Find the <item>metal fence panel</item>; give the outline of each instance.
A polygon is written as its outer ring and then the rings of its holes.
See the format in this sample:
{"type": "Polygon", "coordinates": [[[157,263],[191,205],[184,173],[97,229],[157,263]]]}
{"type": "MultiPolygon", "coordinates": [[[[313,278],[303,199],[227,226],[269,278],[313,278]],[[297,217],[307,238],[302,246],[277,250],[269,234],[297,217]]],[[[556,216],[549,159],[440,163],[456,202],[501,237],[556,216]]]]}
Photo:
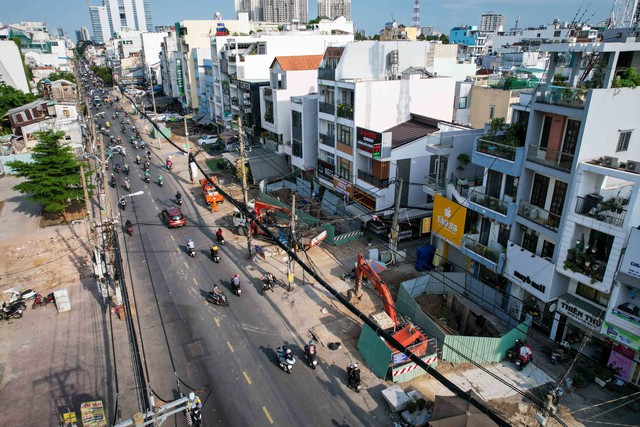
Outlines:
{"type": "Polygon", "coordinates": [[[382,379],[385,379],[388,371],[391,360],[392,351],[385,342],[378,337],[373,329],[371,329],[368,325],[364,324],[358,341],[358,349],[369,369],[377,376],[382,379]]]}

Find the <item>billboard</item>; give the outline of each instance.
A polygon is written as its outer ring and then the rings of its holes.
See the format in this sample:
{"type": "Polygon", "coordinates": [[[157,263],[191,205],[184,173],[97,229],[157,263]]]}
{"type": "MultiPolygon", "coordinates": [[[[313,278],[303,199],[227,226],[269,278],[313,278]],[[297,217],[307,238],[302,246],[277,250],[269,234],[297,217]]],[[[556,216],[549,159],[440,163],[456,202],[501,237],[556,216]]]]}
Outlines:
{"type": "Polygon", "coordinates": [[[625,250],[625,253],[620,265],[619,271],[635,278],[640,278],[640,230],[633,228],[631,230],[627,246],[625,250]]]}
{"type": "Polygon", "coordinates": [[[456,247],[460,248],[466,220],[467,210],[465,207],[451,200],[436,194],[434,198],[433,220],[431,226],[433,232],[456,247]]]}
{"type": "Polygon", "coordinates": [[[374,159],[381,158],[382,135],[381,133],[373,131],[359,127],[357,127],[356,132],[357,148],[364,151],[372,154],[374,159]]]}

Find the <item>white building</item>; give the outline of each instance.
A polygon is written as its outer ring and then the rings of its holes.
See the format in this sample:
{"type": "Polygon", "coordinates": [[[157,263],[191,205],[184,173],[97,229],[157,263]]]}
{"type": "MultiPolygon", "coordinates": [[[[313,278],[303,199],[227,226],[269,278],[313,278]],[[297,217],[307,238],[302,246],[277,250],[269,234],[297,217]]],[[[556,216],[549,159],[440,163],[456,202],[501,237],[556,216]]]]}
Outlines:
{"type": "Polygon", "coordinates": [[[161,81],[163,86],[163,91],[166,97],[177,98],[181,96],[181,95],[178,89],[177,76],[177,69],[178,51],[175,31],[170,31],[166,37],[164,37],[161,45],[160,64],[161,81]]]}
{"type": "Polygon", "coordinates": [[[160,72],[160,64],[161,46],[164,40],[164,38],[168,36],[168,32],[146,32],[141,34],[141,46],[142,56],[145,68],[145,80],[153,82],[153,85],[162,84],[162,76],[160,72]]]}
{"type": "Polygon", "coordinates": [[[349,22],[351,19],[351,0],[318,0],[318,17],[325,17],[333,19],[340,17],[345,17],[349,22]]]}
{"type": "Polygon", "coordinates": [[[235,7],[236,15],[239,19],[241,13],[246,13],[251,21],[263,21],[264,19],[262,4],[262,0],[235,0],[235,7]]]}
{"type": "Polygon", "coordinates": [[[30,93],[30,88],[26,76],[19,50],[14,41],[10,40],[0,40],[0,81],[4,82],[9,86],[13,87],[26,93],[30,93]]]}
{"type": "Polygon", "coordinates": [[[93,36],[93,42],[96,44],[103,44],[111,38],[111,30],[109,24],[109,15],[105,6],[90,6],[89,11],[93,36]]]}
{"type": "Polygon", "coordinates": [[[25,58],[26,64],[32,67],[52,67],[58,70],[64,70],[66,71],[70,69],[70,59],[67,54],[66,40],[51,36],[45,23],[38,21],[32,22],[22,22],[0,26],[0,39],[20,39],[21,51],[25,58]]]}
{"type": "Polygon", "coordinates": [[[113,40],[114,46],[117,52],[117,58],[124,59],[133,55],[131,54],[140,55],[142,48],[142,43],[141,36],[142,32],[125,28],[115,32],[113,40]]]}
{"type": "Polygon", "coordinates": [[[486,12],[481,15],[481,21],[479,30],[483,32],[490,32],[503,31],[504,27],[504,15],[498,14],[491,12],[486,12]]]}
{"type": "Polygon", "coordinates": [[[574,29],[570,27],[568,23],[562,23],[557,20],[552,24],[537,27],[519,28],[512,28],[507,31],[500,31],[493,35],[493,50],[498,53],[505,53],[509,52],[520,51],[523,44],[536,46],[542,43],[560,43],[567,40],[573,33],[574,29]]]}

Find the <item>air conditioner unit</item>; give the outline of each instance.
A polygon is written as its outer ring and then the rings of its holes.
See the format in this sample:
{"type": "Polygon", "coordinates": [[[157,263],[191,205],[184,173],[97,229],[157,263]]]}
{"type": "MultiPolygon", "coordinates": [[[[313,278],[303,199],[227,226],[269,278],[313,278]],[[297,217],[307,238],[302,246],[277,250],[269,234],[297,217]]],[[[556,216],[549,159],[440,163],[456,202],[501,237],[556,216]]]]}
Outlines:
{"type": "Polygon", "coordinates": [[[626,171],[638,174],[640,174],[640,161],[636,161],[630,160],[626,162],[625,169],[626,171]]]}
{"type": "Polygon", "coordinates": [[[618,158],[616,157],[604,156],[603,159],[603,165],[607,167],[614,168],[618,168],[618,158]]]}

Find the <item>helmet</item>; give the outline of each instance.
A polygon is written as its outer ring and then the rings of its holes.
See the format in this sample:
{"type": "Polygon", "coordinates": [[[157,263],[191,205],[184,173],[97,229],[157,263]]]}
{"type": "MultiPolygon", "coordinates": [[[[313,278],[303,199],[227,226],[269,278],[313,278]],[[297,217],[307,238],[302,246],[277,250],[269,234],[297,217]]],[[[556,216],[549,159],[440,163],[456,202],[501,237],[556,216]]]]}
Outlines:
{"type": "Polygon", "coordinates": [[[202,407],[202,404],[200,403],[199,403],[195,406],[199,409],[203,408],[202,407]]]}
{"type": "Polygon", "coordinates": [[[192,240],[192,238],[188,238],[188,242],[191,242],[192,240]]]}
{"type": "Polygon", "coordinates": [[[195,393],[191,392],[190,391],[188,398],[189,396],[189,400],[195,400],[195,393]]]}
{"type": "Polygon", "coordinates": [[[212,250],[216,250],[217,252],[218,248],[216,245],[213,245],[212,248],[212,250]]]}
{"type": "Polygon", "coordinates": [[[235,273],[234,278],[239,278],[239,276],[240,275],[236,274],[235,273]]]}
{"type": "Polygon", "coordinates": [[[354,363],[353,366],[353,368],[358,368],[358,363],[354,363]]]}
{"type": "Polygon", "coordinates": [[[308,344],[311,345],[313,345],[313,340],[310,340],[308,344]]]}
{"type": "Polygon", "coordinates": [[[287,349],[286,352],[286,354],[291,354],[291,349],[287,349]]]}

